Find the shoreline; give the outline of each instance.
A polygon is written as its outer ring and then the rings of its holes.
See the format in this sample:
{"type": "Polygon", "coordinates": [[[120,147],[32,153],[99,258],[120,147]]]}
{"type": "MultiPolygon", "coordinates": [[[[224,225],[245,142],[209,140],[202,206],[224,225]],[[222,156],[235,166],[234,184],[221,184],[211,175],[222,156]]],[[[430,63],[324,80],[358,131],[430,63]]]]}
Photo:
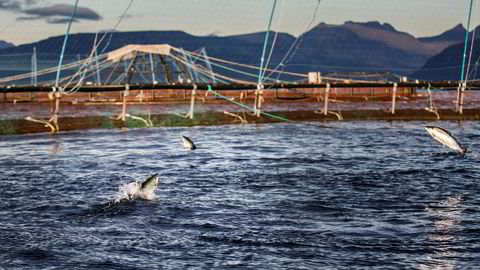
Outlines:
{"type": "MultiPolygon", "coordinates": [[[[410,109],[399,109],[393,114],[386,110],[343,110],[340,112],[330,112],[326,115],[317,111],[309,110],[283,111],[271,111],[265,112],[280,118],[284,118],[294,122],[318,122],[341,121],[476,121],[480,120],[480,109],[463,109],[463,115],[451,109],[437,109],[439,119],[435,113],[426,110],[410,109]]],[[[153,127],[197,126],[214,125],[245,124],[259,124],[285,122],[281,120],[264,115],[257,117],[245,112],[232,112],[228,113],[213,111],[195,113],[193,120],[177,114],[168,113],[156,114],[151,114],[149,120],[153,127]]],[[[96,129],[123,128],[136,128],[147,127],[146,121],[138,118],[148,119],[146,115],[137,115],[136,118],[129,117],[124,121],[108,116],[59,117],[58,120],[59,131],[70,131],[96,129]]],[[[42,123],[37,123],[23,119],[0,119],[0,135],[14,135],[34,133],[47,133],[51,130],[42,123]]]]}

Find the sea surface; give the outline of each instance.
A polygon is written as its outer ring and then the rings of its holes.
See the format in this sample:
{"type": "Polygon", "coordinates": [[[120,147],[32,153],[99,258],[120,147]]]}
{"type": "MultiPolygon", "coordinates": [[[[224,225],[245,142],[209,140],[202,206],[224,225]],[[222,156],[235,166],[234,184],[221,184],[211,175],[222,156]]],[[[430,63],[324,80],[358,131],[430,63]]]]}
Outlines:
{"type": "Polygon", "coordinates": [[[155,128],[119,130],[96,130],[47,134],[0,136],[0,269],[373,269],[480,269],[480,127],[478,122],[360,122],[305,123],[155,128]],[[134,199],[116,200],[123,186],[134,181],[142,181],[154,173],[160,173],[160,183],[152,200],[134,199]],[[464,156],[458,155],[433,140],[423,127],[432,124],[446,128],[471,151],[464,156]],[[199,149],[191,152],[182,148],[181,135],[191,137],[199,149]]]}

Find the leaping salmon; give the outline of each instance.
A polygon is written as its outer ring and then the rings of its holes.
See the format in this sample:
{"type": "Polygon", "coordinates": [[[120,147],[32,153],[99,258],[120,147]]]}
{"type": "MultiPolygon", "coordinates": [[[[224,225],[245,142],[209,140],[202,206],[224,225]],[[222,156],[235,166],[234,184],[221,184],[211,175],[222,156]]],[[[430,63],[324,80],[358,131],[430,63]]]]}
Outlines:
{"type": "Polygon", "coordinates": [[[151,193],[153,193],[155,190],[158,184],[158,173],[153,175],[148,178],[143,182],[141,184],[140,188],[140,192],[151,193]]]}
{"type": "Polygon", "coordinates": [[[434,126],[425,126],[426,131],[435,139],[444,145],[452,149],[458,153],[463,155],[467,152],[467,148],[462,146],[448,131],[442,128],[434,126]]]}
{"type": "Polygon", "coordinates": [[[191,139],[185,136],[182,136],[183,145],[185,149],[190,150],[195,150],[197,148],[191,139]]]}

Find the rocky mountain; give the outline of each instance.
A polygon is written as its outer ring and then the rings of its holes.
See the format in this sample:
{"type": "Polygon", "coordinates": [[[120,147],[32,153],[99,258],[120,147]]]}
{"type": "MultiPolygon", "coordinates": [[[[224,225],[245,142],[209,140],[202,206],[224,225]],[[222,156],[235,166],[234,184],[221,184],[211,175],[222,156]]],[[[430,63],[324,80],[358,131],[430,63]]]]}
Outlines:
{"type": "Polygon", "coordinates": [[[423,37],[417,39],[420,41],[429,43],[442,41],[451,42],[462,42],[464,39],[466,30],[462,24],[457,25],[451,29],[444,32],[439,35],[430,37],[423,37]]]}
{"type": "MultiPolygon", "coordinates": [[[[448,46],[439,53],[433,56],[420,68],[412,74],[413,77],[421,79],[438,81],[445,80],[460,80],[461,77],[464,49],[465,45],[464,41],[466,29],[460,25],[458,25],[450,30],[445,32],[439,36],[428,38],[427,42],[433,41],[444,42],[447,40],[457,40],[457,42],[448,46]]],[[[469,38],[467,42],[467,49],[464,70],[464,78],[472,79],[480,77],[480,73],[477,73],[477,65],[480,59],[480,41],[476,38],[473,43],[473,50],[470,55],[470,49],[472,42],[473,32],[479,33],[480,29],[480,26],[469,34],[469,38]],[[469,59],[470,57],[470,68],[468,68],[469,59]],[[467,68],[469,74],[467,75],[467,68]]]]}
{"type": "MultiPolygon", "coordinates": [[[[463,77],[461,76],[462,68],[464,44],[465,43],[461,42],[454,45],[449,46],[440,53],[430,58],[422,67],[412,74],[413,77],[426,80],[438,81],[451,80],[459,80],[463,77]]],[[[464,72],[464,78],[473,79],[478,78],[480,74],[477,70],[477,66],[480,59],[480,40],[476,38],[473,44],[473,50],[470,59],[470,51],[471,39],[467,43],[468,43],[465,61],[464,72]],[[469,69],[468,67],[469,57],[471,63],[469,69]],[[468,77],[467,74],[467,69],[468,71],[468,77]]]]}
{"type": "MultiPolygon", "coordinates": [[[[451,46],[460,42],[466,29],[459,25],[437,36],[417,38],[407,33],[398,31],[391,25],[387,23],[371,22],[359,23],[349,21],[341,25],[334,25],[321,23],[297,38],[289,34],[283,33],[270,33],[268,49],[275,42],[269,65],[272,68],[282,63],[285,71],[306,73],[310,71],[331,72],[390,72],[402,75],[410,75],[415,71],[427,65],[431,60],[427,60],[451,46]]],[[[204,47],[209,56],[246,64],[259,65],[266,32],[227,36],[196,36],[180,31],[139,31],[137,32],[118,32],[107,34],[104,38],[98,53],[107,52],[129,44],[168,44],[191,51],[204,47]]],[[[38,55],[50,55],[57,59],[63,43],[63,36],[55,36],[33,43],[0,49],[0,55],[25,53],[32,52],[35,46],[38,55]]],[[[94,33],[70,34],[65,54],[75,56],[89,54],[93,45],[95,37],[94,33]]],[[[425,73],[413,73],[424,78],[429,78],[432,72],[425,69],[425,73]]]]}

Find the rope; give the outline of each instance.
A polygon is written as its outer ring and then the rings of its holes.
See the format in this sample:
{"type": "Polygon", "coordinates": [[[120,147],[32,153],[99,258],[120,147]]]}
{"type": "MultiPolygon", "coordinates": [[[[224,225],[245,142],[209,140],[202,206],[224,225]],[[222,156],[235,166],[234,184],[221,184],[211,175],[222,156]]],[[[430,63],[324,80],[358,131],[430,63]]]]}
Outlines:
{"type": "MultiPolygon", "coordinates": [[[[314,12],[312,19],[309,24],[306,28],[304,32],[296,38],[280,62],[275,68],[274,70],[278,70],[281,66],[282,70],[284,68],[286,63],[287,63],[292,59],[296,52],[305,33],[309,31],[311,26],[315,20],[321,0],[316,0],[318,1],[316,6],[314,12]],[[287,59],[287,58],[292,50],[295,46],[296,45],[297,45],[291,56],[290,56],[288,60],[287,59]]],[[[272,72],[266,77],[268,78],[274,73],[272,72]]],[[[277,80],[279,76],[278,74],[277,78],[277,80]]]]}
{"type": "MultiPolygon", "coordinates": [[[[212,60],[228,64],[240,66],[258,70],[260,68],[259,67],[251,65],[238,63],[209,56],[208,58],[211,60],[212,60]]],[[[276,71],[272,69],[269,69],[265,68],[264,70],[268,71],[281,73],[283,74],[292,75],[300,77],[308,78],[308,75],[302,73],[298,73],[281,71],[276,71]]],[[[194,55],[200,55],[194,52],[189,52],[194,55]]],[[[174,47],[172,47],[173,50],[177,50],[178,52],[178,49],[174,47]]],[[[204,61],[204,60],[199,57],[199,59],[204,61]]]]}
{"type": "Polygon", "coordinates": [[[472,10],[473,0],[470,0],[470,5],[468,17],[466,33],[465,34],[464,48],[463,53],[463,57],[461,69],[461,79],[459,80],[463,81],[464,79],[464,70],[466,54],[467,46],[468,42],[468,37],[470,26],[471,12],[472,10]]]}
{"type": "MultiPolygon", "coordinates": [[[[76,85],[70,92],[73,92],[73,89],[77,88],[81,83],[85,77],[87,72],[88,72],[88,68],[83,69],[94,62],[93,61],[93,55],[95,54],[97,47],[98,35],[100,20],[98,20],[96,26],[96,28],[94,42],[92,50],[90,54],[87,58],[84,63],[79,69],[71,78],[69,82],[64,87],[68,87],[73,81],[75,77],[79,75],[83,70],[83,73],[78,81],[76,85]]],[[[100,14],[103,15],[103,7],[104,1],[102,0],[101,3],[101,10],[100,14]]],[[[96,60],[97,64],[98,64],[98,59],[96,60]]]]}
{"type": "Polygon", "coordinates": [[[113,31],[118,27],[121,22],[125,18],[126,14],[132,5],[134,1],[135,0],[130,0],[130,1],[126,8],[113,28],[112,28],[107,32],[104,34],[99,44],[102,42],[104,37],[108,34],[110,34],[109,40],[107,42],[105,46],[101,52],[102,55],[103,53],[109,45],[111,41],[113,35],[113,31]]]}
{"type": "MultiPolygon", "coordinates": [[[[275,31],[275,34],[269,54],[265,65],[264,68],[264,72],[263,70],[262,77],[266,76],[265,75],[266,69],[268,67],[276,42],[277,37],[278,35],[278,31],[275,31]]],[[[284,12],[285,0],[283,0],[282,3],[281,9],[280,16],[277,23],[277,29],[281,28],[280,27],[280,23],[283,17],[284,12]]]]}
{"type": "MultiPolygon", "coordinates": [[[[189,66],[190,67],[198,71],[199,71],[197,67],[194,66],[190,63],[173,55],[169,55],[173,58],[179,62],[189,66]]],[[[250,83],[250,82],[234,79],[226,76],[215,73],[215,76],[217,76],[221,78],[227,79],[234,82],[245,83],[250,83]]],[[[224,68],[231,71],[240,73],[244,75],[257,77],[256,76],[249,73],[238,71],[237,70],[226,67],[219,65],[218,65],[219,67],[224,68]]],[[[216,65],[213,63],[212,63],[212,64],[216,65]]]]}
{"type": "Polygon", "coordinates": [[[69,34],[72,22],[76,12],[78,5],[79,0],[76,0],[69,22],[66,32],[63,44],[57,71],[56,80],[55,86],[58,87],[58,85],[60,74],[62,64],[65,50],[69,34]]]}
{"type": "MultiPolygon", "coordinates": [[[[467,81],[468,80],[469,72],[471,61],[473,51],[473,47],[475,39],[475,32],[476,28],[474,28],[472,32],[471,44],[470,47],[469,58],[467,66],[466,76],[465,77],[465,81],[467,81]]],[[[477,5],[475,1],[475,11],[476,9],[476,5],[477,5]]],[[[475,21],[474,23],[475,26],[475,21]]],[[[475,20],[475,18],[473,19],[475,20]]]]}
{"type": "MultiPolygon", "coordinates": [[[[51,73],[57,70],[57,77],[55,81],[56,85],[61,81],[65,81],[65,78],[60,81],[60,71],[63,70],[74,68],[81,65],[82,67],[73,77],[78,76],[82,71],[84,65],[89,62],[89,58],[97,61],[105,56],[103,53],[110,43],[111,37],[106,46],[102,50],[100,55],[93,57],[93,53],[102,43],[105,38],[108,34],[113,32],[124,18],[126,14],[132,5],[135,0],[131,0],[127,7],[124,11],[122,15],[117,22],[114,27],[104,34],[101,39],[97,42],[92,50],[92,52],[88,58],[73,62],[69,64],[63,65],[62,64],[64,56],[64,51],[66,46],[66,42],[68,38],[71,25],[70,22],[67,30],[58,67],[54,67],[45,69],[37,72],[37,76],[39,76],[51,73]]],[[[32,72],[1,78],[0,82],[4,82],[20,80],[27,78],[32,76],[32,72]]],[[[77,0],[72,14],[71,21],[78,5],[78,0],[77,0]]],[[[73,78],[69,76],[66,78],[73,78]]],[[[98,35],[98,28],[97,33],[98,35]]]]}
{"type": "MultiPolygon", "coordinates": [[[[207,85],[208,89],[207,92],[210,92],[217,96],[218,96],[234,104],[246,109],[254,111],[252,108],[242,103],[238,102],[237,102],[226,97],[213,90],[212,91],[211,85],[207,85]]],[[[296,122],[286,118],[261,111],[260,113],[269,117],[280,120],[286,122],[296,122]]]]}
{"type": "MultiPolygon", "coordinates": [[[[268,38],[271,27],[272,20],[275,12],[275,9],[277,1],[278,0],[274,0],[274,1],[270,17],[268,25],[267,31],[264,42],[263,49],[262,53],[261,60],[260,68],[258,78],[258,84],[261,84],[262,82],[262,70],[264,61],[265,53],[268,41],[268,38]]],[[[273,46],[272,49],[273,51],[273,46]]]]}
{"type": "MultiPolygon", "coordinates": [[[[212,62],[211,64],[214,66],[231,71],[237,73],[251,77],[258,78],[258,76],[253,74],[235,69],[218,64],[212,62]]],[[[194,68],[192,64],[180,59],[180,58],[170,55],[172,57],[181,62],[194,68]]],[[[242,80],[238,80],[231,78],[232,81],[238,81],[240,82],[242,80]]],[[[215,73],[216,76],[220,76],[219,74],[215,73]]],[[[251,82],[246,82],[249,83],[251,82]]],[[[224,77],[226,77],[225,75],[224,77]]]]}
{"type": "MultiPolygon", "coordinates": [[[[134,0],[131,0],[119,19],[113,27],[107,32],[103,34],[101,39],[97,43],[98,37],[99,22],[98,24],[97,22],[97,28],[94,41],[94,45],[90,54],[87,58],[82,66],[77,73],[73,76],[71,81],[67,83],[68,86],[77,75],[82,72],[83,67],[93,62],[94,59],[92,59],[98,48],[103,41],[107,34],[108,34],[114,31],[118,26],[123,19],[133,3],[134,0]]],[[[103,49],[100,55],[103,55],[103,53],[108,46],[111,40],[112,35],[110,35],[110,39],[109,40],[103,49]]],[[[102,15],[103,13],[103,0],[102,2],[101,9],[102,15]]],[[[81,83],[81,78],[77,84],[77,85],[81,83]]],[[[98,54],[96,60],[98,64],[98,54]]]]}

